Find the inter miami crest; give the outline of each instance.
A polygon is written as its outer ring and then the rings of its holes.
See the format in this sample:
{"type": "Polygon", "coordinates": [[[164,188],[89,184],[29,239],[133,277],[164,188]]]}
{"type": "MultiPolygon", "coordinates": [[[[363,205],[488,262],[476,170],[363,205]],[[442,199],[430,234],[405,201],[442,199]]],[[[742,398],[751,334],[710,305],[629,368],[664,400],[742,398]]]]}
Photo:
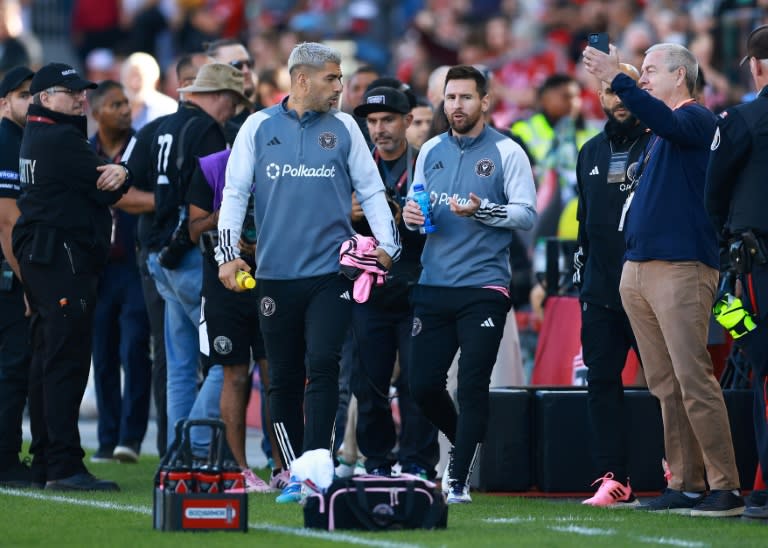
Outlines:
{"type": "Polygon", "coordinates": [[[423,325],[421,320],[418,316],[413,318],[412,329],[412,336],[414,337],[420,334],[422,330],[423,325]]]}
{"type": "Polygon", "coordinates": [[[226,355],[232,352],[232,341],[228,337],[224,336],[217,336],[214,340],[214,348],[218,354],[222,355],[226,355]]]}
{"type": "Polygon", "coordinates": [[[275,313],[276,307],[276,302],[271,298],[266,296],[261,299],[260,306],[260,311],[263,316],[267,317],[271,316],[275,313]]]}
{"type": "Polygon", "coordinates": [[[318,138],[319,145],[326,150],[330,150],[335,148],[337,143],[337,138],[334,133],[329,132],[325,132],[320,134],[318,138]]]}
{"type": "Polygon", "coordinates": [[[475,166],[475,171],[478,176],[485,177],[490,177],[495,169],[495,164],[489,159],[485,158],[478,161],[475,166]]]}

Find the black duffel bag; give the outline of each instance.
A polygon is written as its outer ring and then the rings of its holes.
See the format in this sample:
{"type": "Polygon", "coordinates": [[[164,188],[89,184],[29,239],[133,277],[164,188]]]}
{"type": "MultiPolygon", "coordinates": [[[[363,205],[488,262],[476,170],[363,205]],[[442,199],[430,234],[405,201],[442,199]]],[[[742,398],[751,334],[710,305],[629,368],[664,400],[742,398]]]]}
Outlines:
{"type": "Polygon", "coordinates": [[[440,489],[432,483],[413,475],[403,475],[391,478],[369,475],[362,475],[335,479],[324,495],[316,492],[307,498],[304,508],[304,527],[329,530],[342,529],[370,530],[374,531],[402,529],[425,529],[446,528],[448,509],[440,489]]]}

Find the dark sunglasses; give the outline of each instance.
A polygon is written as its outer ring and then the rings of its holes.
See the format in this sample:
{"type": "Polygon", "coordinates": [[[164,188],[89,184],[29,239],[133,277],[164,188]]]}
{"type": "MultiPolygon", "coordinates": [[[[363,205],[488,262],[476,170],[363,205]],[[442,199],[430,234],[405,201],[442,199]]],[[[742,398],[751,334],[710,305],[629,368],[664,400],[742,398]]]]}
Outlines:
{"type": "Polygon", "coordinates": [[[245,66],[249,69],[253,69],[253,61],[249,59],[245,60],[234,60],[228,63],[229,65],[237,69],[242,71],[245,66]]]}

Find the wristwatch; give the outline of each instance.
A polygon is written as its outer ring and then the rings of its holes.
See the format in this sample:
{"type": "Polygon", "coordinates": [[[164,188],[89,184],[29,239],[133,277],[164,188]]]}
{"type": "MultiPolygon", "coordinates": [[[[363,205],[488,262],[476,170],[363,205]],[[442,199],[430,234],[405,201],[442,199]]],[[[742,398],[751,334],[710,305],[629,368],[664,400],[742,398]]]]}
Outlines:
{"type": "Polygon", "coordinates": [[[131,179],[131,172],[130,170],[125,163],[121,163],[117,165],[121,166],[124,169],[125,173],[125,183],[129,182],[131,179]]]}

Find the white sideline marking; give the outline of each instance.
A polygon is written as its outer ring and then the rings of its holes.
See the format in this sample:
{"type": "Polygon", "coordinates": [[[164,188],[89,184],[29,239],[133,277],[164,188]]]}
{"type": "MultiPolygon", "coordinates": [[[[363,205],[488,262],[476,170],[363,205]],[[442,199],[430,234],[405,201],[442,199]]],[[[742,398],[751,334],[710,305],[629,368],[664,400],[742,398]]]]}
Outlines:
{"type": "Polygon", "coordinates": [[[359,545],[386,548],[418,548],[419,545],[368,539],[344,533],[339,533],[310,529],[297,529],[286,526],[282,526],[267,524],[249,524],[249,528],[253,529],[279,533],[283,533],[296,536],[336,541],[337,542],[346,542],[359,545]]]}
{"type": "MultiPolygon", "coordinates": [[[[570,524],[565,526],[553,526],[547,527],[551,530],[560,532],[580,534],[587,536],[610,536],[617,535],[617,531],[613,529],[590,528],[578,525],[574,522],[591,522],[595,521],[606,522],[622,522],[626,519],[617,516],[596,518],[588,516],[576,516],[572,515],[547,518],[540,518],[529,515],[527,516],[485,518],[481,521],[492,524],[516,524],[532,522],[560,522],[570,524]]],[[[672,546],[683,548],[707,548],[712,545],[704,542],[666,537],[656,537],[628,535],[628,539],[645,543],[672,546]]]]}
{"type": "Polygon", "coordinates": [[[658,544],[676,546],[686,548],[704,548],[710,545],[705,543],[696,541],[689,541],[664,537],[651,537],[643,536],[641,537],[636,537],[636,540],[643,542],[654,544],[658,544]]]}
{"type": "Polygon", "coordinates": [[[499,518],[486,518],[482,520],[487,523],[498,524],[517,524],[527,522],[532,522],[536,521],[536,518],[532,516],[525,517],[499,518]]]}
{"type": "MultiPolygon", "coordinates": [[[[419,548],[419,545],[364,538],[345,533],[325,532],[327,531],[294,528],[266,523],[249,523],[249,529],[260,530],[301,537],[316,538],[378,548],[419,548]]],[[[42,500],[101,509],[136,513],[151,516],[152,512],[152,507],[121,504],[105,501],[82,499],[57,495],[48,495],[34,492],[4,488],[0,487],[0,494],[23,497],[38,500],[42,500]]]]}
{"type": "Polygon", "coordinates": [[[591,528],[575,525],[569,525],[567,526],[554,526],[548,528],[559,532],[574,533],[587,536],[611,536],[616,534],[616,530],[608,529],[591,528]]]}
{"type": "Polygon", "coordinates": [[[58,495],[47,495],[40,493],[28,491],[4,488],[0,488],[0,494],[16,496],[38,500],[43,500],[96,508],[100,509],[124,511],[136,513],[144,515],[152,515],[152,510],[150,507],[119,504],[111,502],[94,500],[80,499],[58,495]]]}
{"type": "Polygon", "coordinates": [[[482,521],[493,524],[512,524],[538,521],[545,522],[551,521],[568,523],[577,522],[598,522],[602,523],[609,522],[622,522],[626,521],[623,517],[613,516],[609,516],[597,518],[588,516],[567,516],[545,517],[544,518],[527,515],[529,516],[507,517],[502,517],[484,518],[482,521]]]}

